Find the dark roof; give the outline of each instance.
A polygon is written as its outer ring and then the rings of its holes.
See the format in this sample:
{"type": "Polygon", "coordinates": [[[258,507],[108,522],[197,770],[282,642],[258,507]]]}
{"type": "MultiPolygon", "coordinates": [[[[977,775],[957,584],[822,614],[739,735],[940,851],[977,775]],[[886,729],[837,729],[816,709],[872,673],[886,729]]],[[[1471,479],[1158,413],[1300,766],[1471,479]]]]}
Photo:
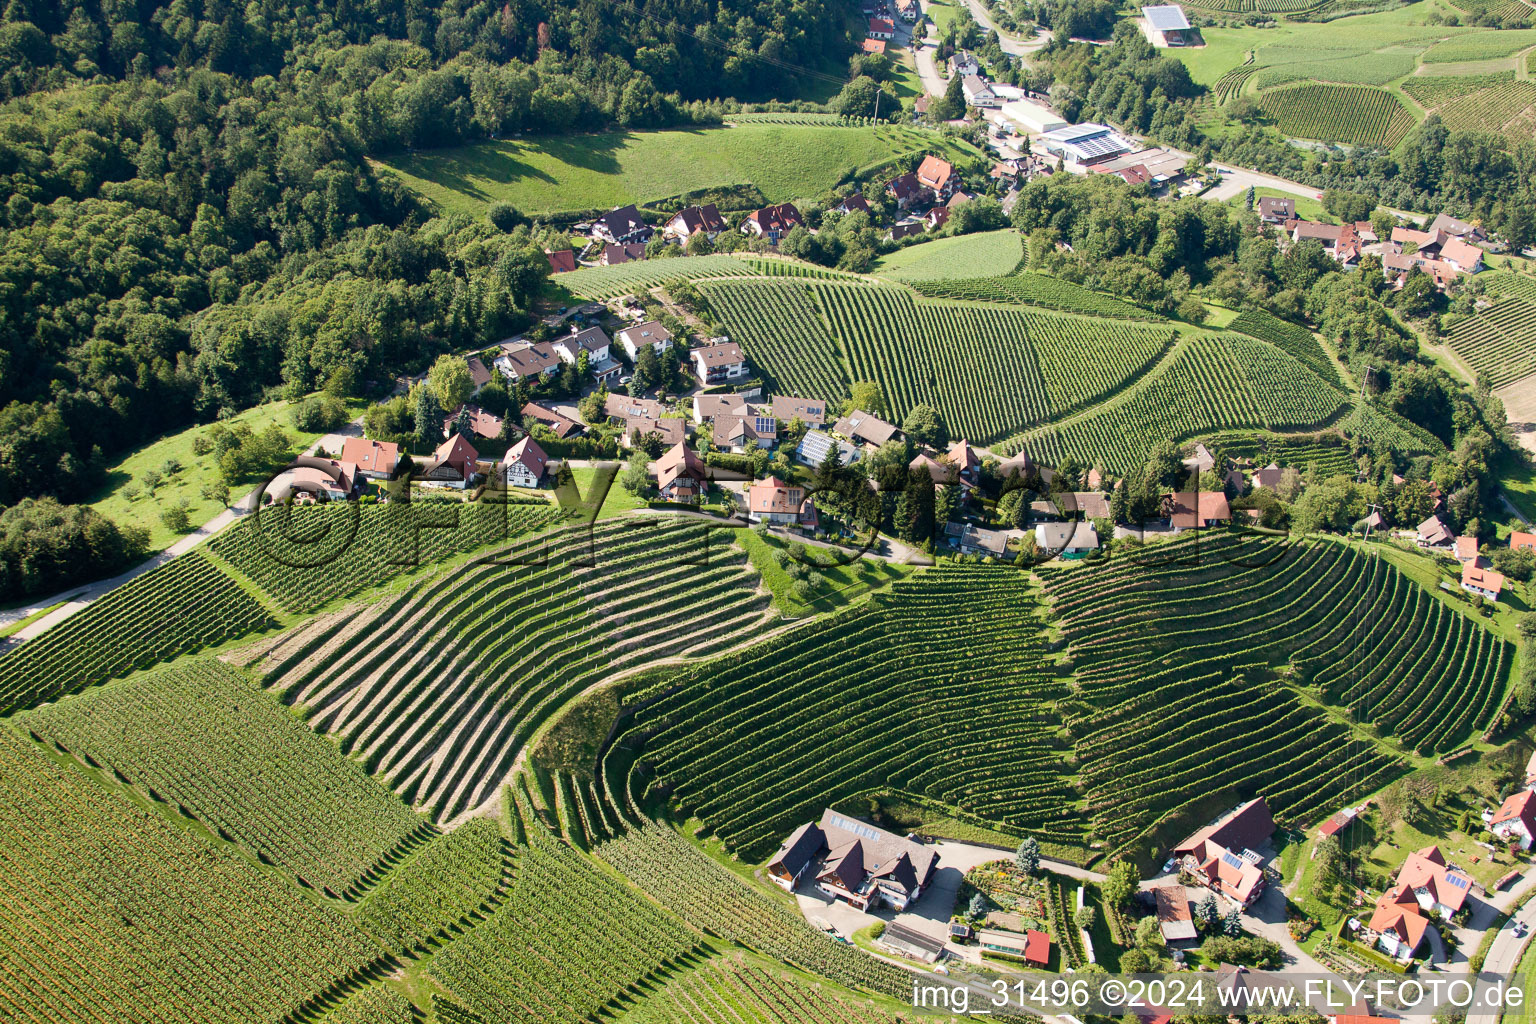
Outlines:
{"type": "Polygon", "coordinates": [[[848,892],[858,892],[863,883],[865,874],[863,848],[860,840],[853,839],[830,852],[820,878],[833,878],[848,892]]]}
{"type": "Polygon", "coordinates": [[[715,204],[707,204],[703,206],[691,206],[680,211],[671,219],[675,221],[681,219],[684,230],[690,235],[700,231],[708,233],[717,233],[726,229],[727,225],[715,204]]]}
{"type": "Polygon", "coordinates": [[[887,188],[900,202],[921,196],[926,191],[915,174],[909,172],[891,180],[887,185],[887,188]]]}
{"type": "Polygon", "coordinates": [[[1230,851],[1240,852],[1245,849],[1257,849],[1267,842],[1275,830],[1275,823],[1264,799],[1259,797],[1242,804],[1226,817],[1198,831],[1175,848],[1175,854],[1198,850],[1205,841],[1212,841],[1230,851]]]}
{"type": "Polygon", "coordinates": [[[598,218],[596,223],[601,225],[616,239],[648,228],[635,205],[631,205],[616,208],[598,218]]]}
{"type": "Polygon", "coordinates": [[[924,934],[895,921],[887,923],[881,939],[915,947],[936,955],[944,950],[944,942],[924,934]]]}
{"type": "Polygon", "coordinates": [[[781,865],[789,875],[798,875],[804,868],[826,845],[826,837],[822,830],[813,822],[807,822],[794,831],[769,862],[769,866],[781,865]]]}
{"type": "Polygon", "coordinates": [[[804,223],[799,211],[792,204],[784,203],[765,207],[750,214],[748,219],[754,222],[764,231],[786,232],[793,227],[804,223]]]}
{"type": "Polygon", "coordinates": [[[474,387],[478,389],[491,381],[492,377],[491,371],[478,356],[469,356],[466,361],[474,387]]]}

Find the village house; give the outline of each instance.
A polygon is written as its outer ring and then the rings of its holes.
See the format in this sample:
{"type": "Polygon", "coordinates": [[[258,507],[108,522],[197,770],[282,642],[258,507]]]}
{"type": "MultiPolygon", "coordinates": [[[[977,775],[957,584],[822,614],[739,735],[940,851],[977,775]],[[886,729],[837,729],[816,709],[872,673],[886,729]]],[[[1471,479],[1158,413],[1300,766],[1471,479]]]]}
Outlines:
{"type": "Polygon", "coordinates": [[[577,365],[582,353],[587,355],[589,372],[600,382],[606,382],[620,375],[624,367],[611,355],[611,340],[601,328],[594,326],[574,333],[551,343],[557,355],[566,364],[577,365]]]}
{"type": "Polygon", "coordinates": [[[1044,522],[1037,524],[1034,528],[1037,549],[1043,553],[1052,553],[1064,560],[1080,560],[1101,546],[1093,523],[1085,521],[1068,522],[1044,522]]]}
{"type": "Polygon", "coordinates": [[[922,219],[923,227],[928,231],[937,231],[945,225],[950,217],[951,211],[948,206],[935,206],[926,213],[922,219]]]}
{"type": "Polygon", "coordinates": [[[950,445],[947,454],[947,460],[956,470],[961,480],[972,485],[979,483],[981,470],[981,459],[975,448],[964,438],[950,445]]]}
{"type": "Polygon", "coordinates": [[[712,241],[728,227],[715,204],[707,204],[703,206],[692,206],[679,211],[668,220],[663,231],[664,236],[675,241],[686,243],[693,235],[701,233],[705,235],[712,241]]]}
{"type": "Polygon", "coordinates": [[[443,420],[443,431],[445,435],[455,430],[460,422],[461,414],[470,436],[484,439],[493,439],[501,436],[504,425],[503,418],[495,415],[477,405],[465,405],[458,410],[445,416],[443,420]]]}
{"type": "Polygon", "coordinates": [[[797,881],[813,869],[817,888],[825,894],[865,911],[883,904],[899,912],[917,900],[932,879],[938,855],[933,848],[827,809],[817,825],[802,825],[768,862],[767,872],[782,888],[793,889],[797,881]]]}
{"type": "Polygon", "coordinates": [[[705,384],[714,384],[746,376],[747,368],[746,358],[737,344],[730,342],[719,342],[694,349],[690,354],[698,379],[705,384]]]}
{"type": "Polygon", "coordinates": [[[1512,531],[1509,537],[1508,545],[1511,550],[1536,550],[1536,534],[1520,531],[1512,531]]]}
{"type": "Polygon", "coordinates": [[[1051,940],[1047,934],[1031,928],[1023,933],[997,929],[980,929],[977,934],[978,944],[986,951],[1022,960],[1033,966],[1044,967],[1049,965],[1051,940]]]}
{"type": "Polygon", "coordinates": [[[569,249],[564,250],[554,251],[545,250],[546,256],[553,275],[576,270],[575,253],[569,249]]]}
{"type": "Polygon", "coordinates": [[[936,459],[923,452],[919,452],[909,463],[909,471],[913,472],[924,471],[928,472],[935,486],[944,486],[955,482],[957,478],[956,468],[947,462],[936,459]]]}
{"type": "Polygon", "coordinates": [[[795,458],[798,463],[815,468],[820,467],[834,452],[839,465],[848,466],[857,459],[859,454],[856,447],[822,430],[808,429],[796,449],[795,458]]]}
{"type": "Polygon", "coordinates": [[[771,205],[752,212],[743,220],[740,230],[745,234],[766,238],[771,243],[775,245],[795,226],[802,226],[804,222],[799,211],[790,203],[771,205]]]}
{"type": "Polygon", "coordinates": [[[1482,245],[1489,240],[1481,228],[1442,213],[1434,218],[1427,228],[1430,234],[1441,233],[1451,236],[1461,241],[1478,246],[1482,245]]]}
{"type": "Polygon", "coordinates": [[[908,172],[890,180],[886,187],[887,193],[893,197],[899,210],[907,210],[930,197],[928,191],[919,182],[915,174],[908,172]]]}
{"type": "Polygon", "coordinates": [[[833,427],[834,432],[856,443],[878,447],[900,435],[898,428],[869,413],[859,410],[855,410],[836,421],[833,427]]]}
{"type": "Polygon", "coordinates": [[[617,207],[600,217],[594,222],[591,233],[593,238],[614,245],[627,246],[633,244],[642,245],[651,238],[654,229],[644,221],[634,204],[622,207],[617,207]]]}
{"type": "Polygon", "coordinates": [[[1438,515],[1432,515],[1417,527],[1416,542],[1419,547],[1429,550],[1448,552],[1452,550],[1455,536],[1438,515]]]}
{"type": "Polygon", "coordinates": [[[895,33],[895,24],[888,18],[869,18],[867,25],[867,37],[876,40],[892,40],[895,33]]]}
{"type": "Polygon", "coordinates": [[[859,193],[853,193],[840,201],[837,205],[833,207],[833,211],[844,215],[856,212],[871,213],[871,209],[867,200],[859,193]]]}
{"type": "Polygon", "coordinates": [[[1203,879],[1209,887],[1245,907],[1250,906],[1261,895],[1265,885],[1265,877],[1261,867],[1263,858],[1257,851],[1267,844],[1276,827],[1264,798],[1257,798],[1240,805],[1230,813],[1196,832],[1173,849],[1172,854],[1191,873],[1203,879]]]}
{"type": "Polygon", "coordinates": [[[861,50],[866,53],[875,54],[885,54],[887,49],[887,41],[880,39],[866,38],[861,41],[861,50]]]}
{"type": "Polygon", "coordinates": [[[344,500],[352,496],[356,489],[359,476],[357,464],[348,461],[301,454],[267,488],[274,501],[291,496],[300,501],[316,500],[344,500]]]}
{"type": "Polygon", "coordinates": [[[1478,542],[1476,536],[1457,536],[1454,541],[1453,552],[1457,561],[1462,563],[1473,562],[1479,558],[1478,551],[1478,542]]]}
{"type": "Polygon", "coordinates": [[[492,371],[488,368],[479,356],[468,356],[466,360],[466,366],[470,374],[472,385],[472,395],[478,395],[481,389],[493,379],[492,371]]]}
{"type": "Polygon", "coordinates": [[[696,502],[707,488],[708,472],[703,462],[696,453],[684,443],[678,443],[653,463],[651,469],[656,475],[660,494],[665,500],[681,502],[696,502]]]}
{"type": "Polygon", "coordinates": [[[915,173],[918,183],[932,194],[936,201],[943,202],[949,199],[959,185],[959,177],[952,164],[933,155],[927,155],[923,160],[915,173]]]}
{"type": "Polygon", "coordinates": [[[977,107],[997,107],[1001,105],[999,98],[992,90],[988,82],[976,75],[965,75],[962,80],[962,93],[968,106],[977,107]]]}
{"type": "Polygon", "coordinates": [[[524,404],[521,413],[524,419],[530,419],[547,427],[559,439],[564,439],[580,433],[584,430],[581,424],[553,408],[541,402],[529,401],[524,404]]]}
{"type": "Polygon", "coordinates": [[[672,346],[672,337],[669,331],[657,321],[646,321],[619,331],[615,336],[632,363],[637,360],[642,346],[649,345],[658,356],[672,346]]]}
{"type": "Polygon", "coordinates": [[[757,448],[772,450],[777,442],[777,421],[770,415],[759,415],[746,412],[740,414],[728,414],[718,415],[714,418],[712,439],[716,447],[735,453],[744,453],[757,448]]]}
{"type": "Polygon", "coordinates": [[[1282,224],[1296,219],[1295,200],[1291,198],[1269,197],[1260,197],[1256,204],[1256,211],[1261,221],[1266,224],[1282,224]]]}
{"type": "Polygon", "coordinates": [[[619,265],[644,258],[645,247],[639,243],[630,243],[626,244],[607,244],[602,251],[597,261],[600,265],[607,266],[619,265]]]}
{"type": "Polygon", "coordinates": [[[1470,879],[1450,869],[1437,846],[1430,846],[1409,854],[1393,885],[1377,899],[1375,909],[1360,938],[1370,941],[1392,957],[1402,959],[1413,956],[1430,924],[1437,919],[1449,921],[1462,910],[1472,885],[1470,879]]]}
{"type": "Polygon", "coordinates": [[[500,463],[507,487],[538,488],[543,480],[549,459],[542,448],[530,437],[525,437],[504,454],[500,463]]]}
{"type": "Polygon", "coordinates": [[[1231,513],[1228,500],[1222,491],[1173,492],[1164,496],[1164,511],[1175,534],[1190,529],[1214,526],[1231,520],[1231,513]]]}
{"type": "Polygon", "coordinates": [[[958,539],[958,548],[962,555],[988,557],[1000,560],[1007,558],[1007,531],[983,529],[967,523],[961,530],[958,539]]]}
{"type": "Polygon", "coordinates": [[[388,479],[394,472],[398,461],[399,449],[397,444],[373,440],[361,437],[349,437],[344,440],[340,457],[341,461],[355,465],[360,476],[371,479],[388,479]]]}
{"type": "Polygon", "coordinates": [[[889,241],[899,241],[906,238],[922,234],[927,228],[926,220],[919,218],[914,218],[900,221],[890,227],[887,231],[885,237],[889,241]]]}
{"type": "Polygon", "coordinates": [[[1518,845],[1523,850],[1529,850],[1536,839],[1536,791],[1527,788],[1510,795],[1488,821],[1488,829],[1502,841],[1518,845]]]}
{"type": "Polygon", "coordinates": [[[804,399],[790,396],[775,396],[770,403],[772,414],[778,420],[787,424],[798,418],[801,422],[810,427],[820,427],[825,423],[826,407],[824,401],[804,399]]]}
{"type": "Polygon", "coordinates": [[[661,402],[652,399],[636,398],[620,393],[615,392],[607,395],[604,401],[604,412],[607,417],[614,420],[624,420],[644,418],[660,419],[667,410],[661,402]]]}
{"type": "Polygon", "coordinates": [[[752,484],[748,491],[748,518],[754,521],[781,524],[815,526],[816,514],[814,506],[802,487],[790,484],[777,477],[771,476],[763,480],[752,484]]]}
{"type": "Polygon", "coordinates": [[[553,346],[547,342],[521,344],[509,348],[494,360],[494,366],[510,381],[514,383],[527,379],[533,379],[554,374],[560,367],[561,361],[553,346]]]}
{"type": "Polygon", "coordinates": [[[622,447],[630,448],[640,443],[641,439],[651,434],[657,435],[665,446],[670,448],[682,443],[687,439],[686,420],[678,417],[655,418],[643,417],[625,418],[619,440],[622,447]]]}
{"type": "Polygon", "coordinates": [[[1328,254],[1334,255],[1343,229],[1339,226],[1304,220],[1300,220],[1291,225],[1291,239],[1293,243],[1308,241],[1317,241],[1328,254]]]}
{"type": "Polygon", "coordinates": [[[968,75],[974,76],[980,74],[982,70],[981,63],[967,50],[957,50],[952,54],[947,63],[948,71],[951,77],[958,75],[963,78],[968,75]]]}
{"type": "Polygon", "coordinates": [[[1440,249],[1440,259],[1461,274],[1475,274],[1483,268],[1483,250],[1458,238],[1450,238],[1444,242],[1440,249]]]}
{"type": "Polygon", "coordinates": [[[692,417],[695,424],[701,425],[713,422],[718,416],[742,416],[748,414],[749,406],[745,398],[735,393],[719,394],[700,393],[694,396],[692,402],[692,417]]]}
{"type": "Polygon", "coordinates": [[[896,5],[901,19],[906,22],[911,23],[915,22],[920,12],[919,0],[897,0],[896,5]]]}
{"type": "Polygon", "coordinates": [[[1498,601],[1505,583],[1505,578],[1501,573],[1482,566],[1479,559],[1475,559],[1463,565],[1460,584],[1463,589],[1492,601],[1498,601]]]}
{"type": "Polygon", "coordinates": [[[432,456],[422,464],[418,479],[422,486],[464,489],[470,482],[477,471],[478,453],[461,434],[455,433],[436,448],[432,456]]]}

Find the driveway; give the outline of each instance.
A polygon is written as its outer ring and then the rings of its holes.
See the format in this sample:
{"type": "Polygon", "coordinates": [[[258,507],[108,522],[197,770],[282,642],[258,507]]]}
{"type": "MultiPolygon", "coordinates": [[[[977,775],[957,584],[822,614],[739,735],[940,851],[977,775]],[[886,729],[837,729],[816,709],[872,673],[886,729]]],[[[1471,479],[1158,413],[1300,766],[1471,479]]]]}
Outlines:
{"type": "MultiPolygon", "coordinates": [[[[1518,964],[1522,954],[1536,927],[1536,900],[1528,903],[1501,928],[1490,947],[1483,966],[1483,972],[1503,974],[1512,972],[1518,964]],[[1527,930],[1524,937],[1516,936],[1514,931],[1516,922],[1525,923],[1527,930]]],[[[1479,1011],[1468,1013],[1465,1024],[1498,1024],[1499,1015],[1498,1011],[1479,1011]]],[[[1516,891],[1522,891],[1530,886],[1536,872],[1531,872],[1509,895],[1512,902],[1516,891]]]]}

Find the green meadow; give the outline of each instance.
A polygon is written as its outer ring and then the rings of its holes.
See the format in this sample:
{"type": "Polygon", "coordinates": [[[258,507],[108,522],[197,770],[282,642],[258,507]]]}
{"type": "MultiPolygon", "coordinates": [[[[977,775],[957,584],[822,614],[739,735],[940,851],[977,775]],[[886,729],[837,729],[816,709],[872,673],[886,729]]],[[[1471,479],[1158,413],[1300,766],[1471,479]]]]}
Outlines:
{"type": "Polygon", "coordinates": [[[913,153],[940,151],[959,158],[980,155],[974,148],[916,128],[897,126],[854,128],[829,125],[751,123],[732,127],[503,140],[391,158],[386,166],[444,212],[480,213],[489,202],[505,201],[530,214],[605,208],[632,203],[642,204],[713,187],[753,183],[771,203],[813,197],[838,184],[852,171],[913,153]]]}

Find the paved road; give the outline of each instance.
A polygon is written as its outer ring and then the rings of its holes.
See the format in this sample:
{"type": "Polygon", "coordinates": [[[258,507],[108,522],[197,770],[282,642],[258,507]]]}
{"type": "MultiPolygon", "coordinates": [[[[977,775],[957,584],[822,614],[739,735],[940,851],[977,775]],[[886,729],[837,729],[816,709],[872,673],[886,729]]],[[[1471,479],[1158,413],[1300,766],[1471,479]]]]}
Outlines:
{"type": "Polygon", "coordinates": [[[1051,33],[1043,29],[1038,29],[1035,36],[1029,39],[1021,39],[1005,32],[993,21],[984,3],[979,0],[964,0],[974,18],[979,24],[992,30],[997,36],[1000,47],[1004,53],[1017,56],[1027,56],[1043,48],[1051,40],[1051,33]]]}
{"type": "MultiPolygon", "coordinates": [[[[1493,941],[1483,966],[1483,972],[1508,973],[1515,969],[1526,946],[1536,928],[1536,899],[1527,904],[1505,924],[1493,941]],[[1514,927],[1517,922],[1523,922],[1527,927],[1525,937],[1515,936],[1514,927]]],[[[1480,1011],[1467,1014],[1466,1024],[1497,1024],[1500,1014],[1496,1011],[1480,1011]]],[[[1532,876],[1528,875],[1527,887],[1532,876]]]]}

